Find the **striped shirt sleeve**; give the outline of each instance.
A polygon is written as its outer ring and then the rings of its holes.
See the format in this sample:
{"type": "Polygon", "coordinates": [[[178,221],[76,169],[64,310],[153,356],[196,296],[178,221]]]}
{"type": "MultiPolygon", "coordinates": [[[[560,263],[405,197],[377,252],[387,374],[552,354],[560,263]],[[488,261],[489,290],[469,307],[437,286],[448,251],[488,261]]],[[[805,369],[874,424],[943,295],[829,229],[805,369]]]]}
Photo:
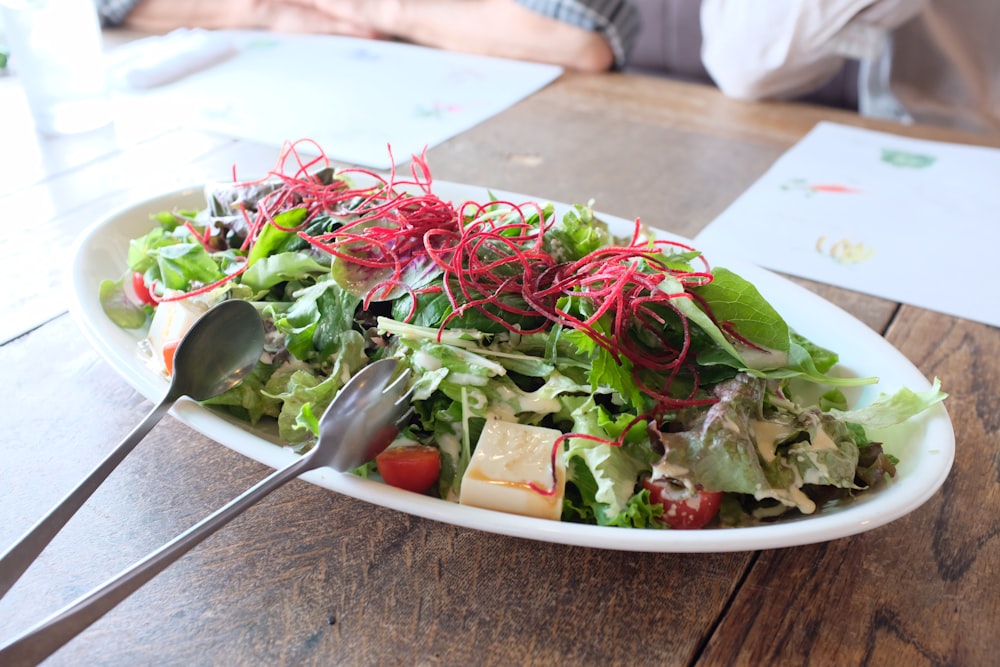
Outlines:
{"type": "Polygon", "coordinates": [[[626,64],[638,37],[640,26],[640,16],[637,8],[627,0],[514,0],[519,4],[530,10],[577,27],[599,32],[608,40],[614,54],[616,68],[621,69],[626,64]]]}
{"type": "Polygon", "coordinates": [[[107,27],[112,27],[120,25],[128,14],[140,0],[94,0],[98,15],[102,26],[107,27]]]}

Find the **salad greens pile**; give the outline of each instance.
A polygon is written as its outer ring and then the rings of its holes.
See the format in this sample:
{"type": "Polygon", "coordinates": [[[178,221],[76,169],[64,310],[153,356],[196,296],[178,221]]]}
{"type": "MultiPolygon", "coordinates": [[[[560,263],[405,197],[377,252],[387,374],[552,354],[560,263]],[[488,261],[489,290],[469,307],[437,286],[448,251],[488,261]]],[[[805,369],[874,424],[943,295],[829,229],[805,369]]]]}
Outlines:
{"type": "Polygon", "coordinates": [[[161,212],[152,218],[150,232],[130,242],[127,275],[100,286],[105,313],[123,328],[147,328],[160,309],[183,302],[210,304],[232,297],[253,302],[268,332],[265,356],[243,383],[210,403],[253,423],[274,419],[282,444],[304,451],[314,442],[318,417],[351,375],[376,358],[396,357],[412,371],[415,412],[400,438],[439,449],[442,471],[431,493],[454,501],[483,425],[489,418],[549,427],[574,436],[557,443],[567,470],[563,520],[642,528],[666,527],[664,496],[651,483],[694,499],[705,493],[722,493],[721,508],[710,526],[746,525],[789,513],[805,513],[887,482],[897,462],[867,436],[868,427],[901,423],[945,398],[937,385],[922,394],[904,389],[861,409],[850,409],[840,388],[876,380],[831,376],[838,355],[799,336],[749,282],[725,268],[709,268],[696,250],[644,237],[616,239],[588,205],[577,205],[558,218],[551,204],[517,205],[496,201],[455,206],[434,196],[428,179],[417,178],[408,190],[375,177],[375,185],[355,186],[349,173],[324,170],[251,183],[207,186],[205,210],[161,212]]]}

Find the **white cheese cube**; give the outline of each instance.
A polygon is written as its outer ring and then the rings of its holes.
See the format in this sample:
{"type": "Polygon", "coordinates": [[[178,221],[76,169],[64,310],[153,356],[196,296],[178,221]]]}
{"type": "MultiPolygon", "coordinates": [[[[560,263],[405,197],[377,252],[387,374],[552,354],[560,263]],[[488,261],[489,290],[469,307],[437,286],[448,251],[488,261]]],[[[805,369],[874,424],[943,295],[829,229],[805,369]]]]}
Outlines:
{"type": "Polygon", "coordinates": [[[459,503],[511,513],[555,520],[560,520],[565,488],[565,465],[560,451],[556,453],[554,475],[552,453],[556,440],[561,434],[558,430],[489,419],[485,425],[462,481],[459,503]]]}
{"type": "Polygon", "coordinates": [[[207,305],[202,301],[194,299],[183,299],[176,301],[168,301],[160,303],[157,307],[152,320],[147,338],[150,354],[149,364],[159,373],[169,375],[165,354],[171,354],[171,364],[173,351],[164,351],[174,347],[207,309],[207,305]]]}

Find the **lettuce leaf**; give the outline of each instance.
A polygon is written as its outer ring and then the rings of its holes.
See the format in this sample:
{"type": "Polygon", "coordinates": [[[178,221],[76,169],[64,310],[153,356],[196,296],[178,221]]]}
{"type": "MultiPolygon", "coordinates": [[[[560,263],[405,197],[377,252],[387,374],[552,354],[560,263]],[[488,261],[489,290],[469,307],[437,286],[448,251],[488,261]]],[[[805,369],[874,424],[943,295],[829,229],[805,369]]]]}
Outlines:
{"type": "Polygon", "coordinates": [[[301,416],[303,408],[308,407],[314,415],[323,413],[342,386],[361,368],[369,362],[364,352],[364,339],[357,331],[346,331],[337,336],[336,353],[333,357],[333,367],[326,377],[318,373],[314,367],[297,360],[288,363],[276,370],[267,381],[262,391],[263,395],[280,403],[280,409],[277,417],[279,434],[283,441],[292,444],[305,443],[317,434],[306,427],[313,421],[301,416]]]}
{"type": "MultiPolygon", "coordinates": [[[[690,288],[691,292],[701,298],[720,323],[729,323],[738,334],[764,349],[788,353],[790,345],[790,330],[783,318],[762,296],[754,285],[728,269],[717,267],[712,270],[713,280],[706,285],[690,288]]],[[[698,324],[718,342],[717,326],[706,326],[703,318],[698,318],[698,324]]]]}
{"type": "MultiPolygon", "coordinates": [[[[591,511],[597,523],[601,525],[630,525],[628,520],[623,514],[629,515],[637,510],[635,506],[630,509],[630,502],[636,494],[636,485],[641,473],[649,471],[654,456],[648,447],[627,445],[617,446],[585,438],[570,438],[565,454],[568,469],[567,480],[575,485],[580,494],[580,502],[591,511]]],[[[602,424],[607,422],[592,396],[582,397],[564,397],[562,400],[572,421],[570,432],[583,434],[609,441],[614,439],[602,424]]],[[[647,516],[640,511],[639,517],[647,516]]]]}
{"type": "Polygon", "coordinates": [[[882,393],[869,405],[851,410],[830,409],[829,414],[846,422],[858,424],[868,429],[885,429],[902,423],[944,400],[948,395],[940,390],[940,380],[935,377],[931,388],[922,392],[915,392],[908,388],[903,388],[891,395],[882,393]]]}
{"type": "Polygon", "coordinates": [[[261,258],[251,265],[240,277],[240,283],[257,292],[263,292],[278,284],[292,280],[299,280],[306,276],[321,275],[329,271],[329,266],[320,263],[310,254],[303,252],[284,252],[261,258]]]}
{"type": "Polygon", "coordinates": [[[322,364],[336,352],[340,344],[342,334],[354,328],[354,316],[361,299],[341,288],[328,277],[293,294],[295,300],[284,313],[271,312],[275,326],[286,338],[286,347],[297,359],[322,364]]]}
{"type": "Polygon", "coordinates": [[[694,484],[709,490],[752,495],[756,500],[772,499],[806,513],[815,511],[815,503],[801,490],[804,485],[827,485],[840,488],[856,488],[855,475],[859,455],[857,442],[846,424],[816,410],[764,414],[765,381],[746,374],[715,387],[716,403],[707,410],[686,410],[680,415],[684,431],[659,434],[665,453],[662,461],[653,466],[655,476],[660,469],[666,477],[679,470],[694,484]],[[766,435],[756,424],[775,426],[774,432],[779,434],[774,442],[761,441],[766,435]]]}
{"type": "Polygon", "coordinates": [[[145,326],[149,318],[151,308],[132,300],[126,291],[125,284],[129,278],[127,274],[117,281],[106,279],[100,283],[98,296],[104,313],[117,325],[126,329],[139,329],[145,326]]]}
{"type": "Polygon", "coordinates": [[[562,216],[544,235],[544,247],[558,262],[568,262],[575,261],[600,248],[612,244],[613,238],[608,229],[607,224],[597,219],[591,206],[575,205],[562,216]]]}

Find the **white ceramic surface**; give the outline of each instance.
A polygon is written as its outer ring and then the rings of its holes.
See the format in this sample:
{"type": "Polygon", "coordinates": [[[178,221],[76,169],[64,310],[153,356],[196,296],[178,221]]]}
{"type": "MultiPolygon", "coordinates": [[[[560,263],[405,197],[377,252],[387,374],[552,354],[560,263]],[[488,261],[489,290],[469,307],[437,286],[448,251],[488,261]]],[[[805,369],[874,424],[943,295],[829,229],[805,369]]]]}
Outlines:
{"type": "MultiPolygon", "coordinates": [[[[945,408],[941,404],[907,424],[886,447],[902,460],[892,483],[841,506],[825,509],[814,515],[755,527],[686,531],[626,529],[572,524],[524,517],[460,505],[396,489],[382,483],[324,469],[303,476],[307,481],[357,499],[438,521],[515,537],[596,548],[658,552],[715,552],[767,549],[814,543],[843,537],[880,527],[916,509],[940,487],[949,472],[954,456],[954,432],[945,408]]],[[[91,343],[115,370],[146,397],[158,401],[168,386],[142,363],[136,346],[141,334],[120,329],[105,317],[98,300],[98,286],[103,279],[120,277],[125,270],[128,242],[151,229],[150,214],[177,208],[197,209],[205,206],[201,187],[192,187],[143,201],[111,213],[86,230],[77,241],[71,266],[71,312],[91,343]]],[[[855,405],[865,405],[881,392],[889,393],[903,386],[922,392],[931,384],[899,351],[861,322],[816,295],[764,269],[722,256],[707,257],[712,265],[730,268],[753,282],[796,331],[840,354],[840,373],[881,378],[879,384],[845,392],[855,405]]],[[[249,426],[227,420],[185,398],[173,407],[173,415],[204,435],[240,453],[272,467],[284,466],[297,455],[273,444],[249,426]]],[[[486,201],[489,194],[514,202],[543,201],[536,198],[452,183],[435,182],[434,190],[442,199],[486,201]]],[[[602,215],[616,233],[630,234],[633,226],[627,221],[602,215]]],[[[662,232],[661,236],[687,243],[691,242],[662,232]]],[[[567,206],[556,203],[557,215],[567,206]]]]}

